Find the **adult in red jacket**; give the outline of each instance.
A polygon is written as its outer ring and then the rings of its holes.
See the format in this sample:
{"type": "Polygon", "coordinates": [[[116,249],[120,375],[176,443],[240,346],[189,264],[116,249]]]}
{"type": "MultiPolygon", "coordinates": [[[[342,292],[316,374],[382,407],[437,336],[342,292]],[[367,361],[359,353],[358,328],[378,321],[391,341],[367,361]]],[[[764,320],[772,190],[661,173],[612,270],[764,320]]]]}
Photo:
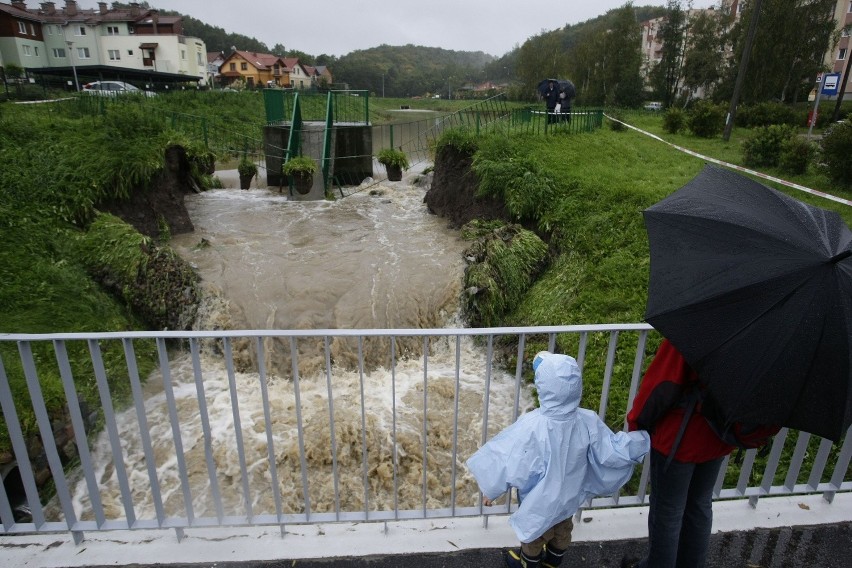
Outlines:
{"type": "Polygon", "coordinates": [[[734,447],[723,442],[714,432],[697,407],[693,410],[677,444],[675,442],[682,427],[686,409],[683,393],[698,380],[698,375],[669,341],[664,339],[643,378],[632,407],[627,416],[629,430],[647,430],[651,435],[649,535],[648,556],[637,565],[642,568],[704,568],[712,525],[712,492],[724,457],[733,451],[734,447]],[[674,446],[676,451],[670,458],[674,446]]]}

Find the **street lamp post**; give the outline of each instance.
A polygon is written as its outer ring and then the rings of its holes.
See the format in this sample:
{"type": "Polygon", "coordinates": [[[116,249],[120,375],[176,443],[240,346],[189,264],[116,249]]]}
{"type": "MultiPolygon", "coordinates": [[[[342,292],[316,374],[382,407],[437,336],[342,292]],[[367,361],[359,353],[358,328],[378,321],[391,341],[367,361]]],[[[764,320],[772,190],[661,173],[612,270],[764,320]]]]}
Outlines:
{"type": "Polygon", "coordinates": [[[69,61],[71,65],[74,78],[75,89],[78,93],[80,89],[79,87],[79,83],[75,65],[73,61],[73,42],[66,40],[66,43],[68,47],[69,53],[69,61]]]}

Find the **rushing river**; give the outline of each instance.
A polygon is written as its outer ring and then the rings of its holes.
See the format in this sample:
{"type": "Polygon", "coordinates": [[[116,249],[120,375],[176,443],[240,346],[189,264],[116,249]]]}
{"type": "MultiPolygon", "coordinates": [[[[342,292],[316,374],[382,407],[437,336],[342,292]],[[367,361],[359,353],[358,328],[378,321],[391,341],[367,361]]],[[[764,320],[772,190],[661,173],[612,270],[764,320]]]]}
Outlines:
{"type": "MultiPolygon", "coordinates": [[[[429,328],[454,325],[464,265],[465,241],[441,219],[427,213],[423,200],[425,189],[416,185],[417,173],[400,182],[376,186],[337,201],[295,202],[271,190],[218,189],[186,198],[196,231],[173,239],[173,247],[198,270],[211,297],[219,299],[208,306],[198,328],[261,329],[429,328]]],[[[473,505],[478,491],[462,463],[480,444],[485,385],[485,353],[473,344],[462,343],[457,399],[455,338],[435,339],[429,344],[428,377],[424,378],[422,353],[414,346],[399,353],[392,373],[387,341],[365,346],[365,372],[358,371],[357,344],[337,340],[331,345],[334,424],[341,510],[393,509],[396,498],[400,509],[419,509],[424,476],[423,431],[429,448],[425,461],[428,507],[450,507],[453,434],[458,407],[457,505],[473,505]],[[398,491],[394,494],[392,441],[396,440],[398,491]],[[368,492],[364,492],[363,447],[366,445],[368,492]],[[362,429],[362,390],[366,429],[362,429]]],[[[275,493],[272,488],[260,379],[266,376],[278,489],[286,512],[302,512],[304,504],[295,395],[289,363],[289,345],[269,344],[263,376],[258,373],[256,349],[250,341],[234,342],[235,380],[232,386],[225,362],[215,348],[202,355],[204,399],[212,436],[216,475],[226,515],[243,513],[248,499],[255,514],[275,513],[275,493]],[[243,494],[232,393],[236,391],[250,492],[243,494]]],[[[334,464],[332,458],[328,387],[322,343],[299,345],[300,397],[312,511],[335,510],[334,464]]],[[[195,516],[215,515],[201,417],[191,357],[177,354],[170,365],[170,377],[179,417],[181,441],[191,484],[195,516]]],[[[167,514],[183,514],[184,504],[163,378],[158,373],[146,385],[145,419],[153,441],[156,466],[167,514]]],[[[133,409],[119,414],[119,430],[138,518],[154,518],[139,421],[133,409]]],[[[107,437],[101,434],[93,451],[107,518],[123,517],[120,489],[107,437]]],[[[489,396],[489,436],[511,421],[515,392],[514,377],[495,369],[489,396]]],[[[75,484],[75,507],[82,518],[91,518],[86,483],[75,484]]],[[[521,407],[530,405],[525,393],[521,407]]]]}

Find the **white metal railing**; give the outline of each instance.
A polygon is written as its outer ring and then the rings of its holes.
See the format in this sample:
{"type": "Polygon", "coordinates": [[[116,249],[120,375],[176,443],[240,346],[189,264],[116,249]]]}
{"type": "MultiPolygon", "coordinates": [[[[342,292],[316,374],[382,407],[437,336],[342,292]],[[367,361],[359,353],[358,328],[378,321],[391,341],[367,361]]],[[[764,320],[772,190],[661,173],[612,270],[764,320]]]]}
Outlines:
{"type": "MultiPolygon", "coordinates": [[[[480,445],[534,404],[528,385],[532,357],[540,348],[575,355],[584,373],[584,406],[598,408],[599,416],[614,428],[622,428],[645,366],[651,329],[646,323],[601,325],[470,329],[296,330],[26,334],[0,334],[0,403],[16,461],[0,466],[5,480],[0,496],[0,533],[70,532],[79,543],[85,531],[170,528],[182,538],[184,528],[206,526],[280,525],[337,521],[380,521],[505,514],[518,505],[512,496],[485,508],[463,462],[480,445]],[[22,420],[34,422],[42,444],[25,439],[22,420]],[[69,462],[67,445],[56,434],[69,431],[78,457],[69,462]],[[157,368],[148,378],[139,375],[152,360],[157,368]],[[46,471],[54,483],[44,483],[46,471]]],[[[765,458],[749,449],[740,465],[732,457],[721,471],[714,497],[749,499],[754,507],[762,496],[821,493],[829,503],[837,491],[852,491],[850,435],[838,445],[805,433],[781,430],[765,458]]],[[[647,504],[647,460],[618,495],[593,499],[584,508],[620,507],[647,504]]]]}

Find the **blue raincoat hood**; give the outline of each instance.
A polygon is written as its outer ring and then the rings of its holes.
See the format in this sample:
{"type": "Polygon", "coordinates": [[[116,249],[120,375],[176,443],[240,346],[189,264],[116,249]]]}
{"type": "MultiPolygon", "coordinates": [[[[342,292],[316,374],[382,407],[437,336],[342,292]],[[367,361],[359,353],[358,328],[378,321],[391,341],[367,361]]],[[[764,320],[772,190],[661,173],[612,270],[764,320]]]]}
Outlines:
{"type": "Polygon", "coordinates": [[[534,359],[535,381],[541,407],[523,415],[480,448],[466,463],[486,498],[493,500],[513,487],[518,489],[520,505],[508,520],[521,542],[531,542],[557,523],[572,516],[588,498],[615,494],[631,477],[633,469],[650,449],[650,440],[646,431],[613,433],[594,412],[579,407],[582,394],[582,377],[577,362],[570,356],[542,352],[534,359]]]}
{"type": "Polygon", "coordinates": [[[540,352],[534,361],[535,377],[535,385],[537,390],[541,412],[546,415],[555,418],[569,418],[579,406],[582,395],[582,380],[578,364],[573,358],[563,355],[554,355],[547,352],[540,352]]]}

